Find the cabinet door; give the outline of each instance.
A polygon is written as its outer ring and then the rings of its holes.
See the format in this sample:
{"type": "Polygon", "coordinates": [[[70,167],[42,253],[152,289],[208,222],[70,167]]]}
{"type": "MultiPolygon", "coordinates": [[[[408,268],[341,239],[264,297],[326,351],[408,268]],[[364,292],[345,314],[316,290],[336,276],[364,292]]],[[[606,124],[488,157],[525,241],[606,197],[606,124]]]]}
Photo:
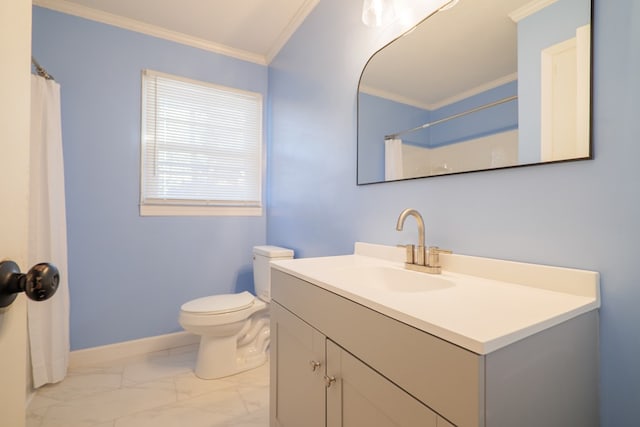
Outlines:
{"type": "Polygon", "coordinates": [[[327,339],[327,363],[326,374],[328,379],[327,398],[327,427],[437,427],[437,417],[434,412],[371,368],[331,341],[327,339]]]}
{"type": "Polygon", "coordinates": [[[437,419],[437,427],[455,427],[455,426],[443,418],[442,418],[438,416],[437,419]]]}
{"type": "Polygon", "coordinates": [[[271,308],[271,382],[270,423],[271,427],[325,427],[325,387],[324,382],[325,360],[325,336],[278,304],[272,301],[271,308]]]}

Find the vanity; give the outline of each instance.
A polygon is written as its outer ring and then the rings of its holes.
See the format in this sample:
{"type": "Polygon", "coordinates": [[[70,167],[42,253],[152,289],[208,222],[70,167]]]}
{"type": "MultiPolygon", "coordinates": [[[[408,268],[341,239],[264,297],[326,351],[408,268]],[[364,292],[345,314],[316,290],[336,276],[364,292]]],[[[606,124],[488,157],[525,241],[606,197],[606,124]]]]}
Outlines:
{"type": "Polygon", "coordinates": [[[598,339],[599,275],[595,272],[450,254],[441,254],[442,274],[434,275],[407,270],[404,264],[405,249],[356,242],[353,255],[288,260],[272,262],[270,427],[366,426],[485,427],[595,426],[599,425],[598,399],[598,339]]]}

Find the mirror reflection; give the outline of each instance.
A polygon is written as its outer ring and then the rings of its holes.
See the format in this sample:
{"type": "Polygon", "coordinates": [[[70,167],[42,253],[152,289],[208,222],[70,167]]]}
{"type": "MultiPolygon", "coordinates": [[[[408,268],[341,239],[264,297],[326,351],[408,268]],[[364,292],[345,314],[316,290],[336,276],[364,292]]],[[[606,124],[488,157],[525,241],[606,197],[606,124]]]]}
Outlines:
{"type": "Polygon", "coordinates": [[[358,184],[363,184],[559,161],[590,158],[590,110],[591,0],[460,0],[454,7],[439,11],[373,55],[365,67],[360,80],[358,98],[358,137],[357,174],[358,184]]]}

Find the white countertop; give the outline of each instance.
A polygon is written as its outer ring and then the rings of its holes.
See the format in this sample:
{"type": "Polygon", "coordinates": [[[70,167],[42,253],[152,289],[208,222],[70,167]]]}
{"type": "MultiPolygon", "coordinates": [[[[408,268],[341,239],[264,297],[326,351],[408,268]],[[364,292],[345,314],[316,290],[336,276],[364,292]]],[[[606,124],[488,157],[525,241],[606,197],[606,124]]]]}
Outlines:
{"type": "Polygon", "coordinates": [[[431,334],[479,354],[486,354],[533,334],[599,307],[599,276],[596,272],[457,255],[442,255],[443,272],[440,276],[405,270],[403,261],[404,250],[392,247],[357,243],[354,255],[273,261],[273,268],[285,272],[431,334]],[[368,271],[368,267],[404,270],[404,274],[426,275],[447,280],[453,285],[424,291],[397,292],[366,285],[366,273],[357,280],[339,273],[346,271],[368,271]]]}

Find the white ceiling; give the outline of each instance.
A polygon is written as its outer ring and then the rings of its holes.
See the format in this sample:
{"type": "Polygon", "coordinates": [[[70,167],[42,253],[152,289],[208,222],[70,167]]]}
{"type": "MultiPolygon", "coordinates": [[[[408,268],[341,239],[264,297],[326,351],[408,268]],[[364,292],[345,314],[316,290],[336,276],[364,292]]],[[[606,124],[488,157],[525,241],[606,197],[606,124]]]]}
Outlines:
{"type": "Polygon", "coordinates": [[[269,63],[320,0],[123,0],[33,0],[33,4],[66,13],[175,41],[265,65],[269,63]]]}

